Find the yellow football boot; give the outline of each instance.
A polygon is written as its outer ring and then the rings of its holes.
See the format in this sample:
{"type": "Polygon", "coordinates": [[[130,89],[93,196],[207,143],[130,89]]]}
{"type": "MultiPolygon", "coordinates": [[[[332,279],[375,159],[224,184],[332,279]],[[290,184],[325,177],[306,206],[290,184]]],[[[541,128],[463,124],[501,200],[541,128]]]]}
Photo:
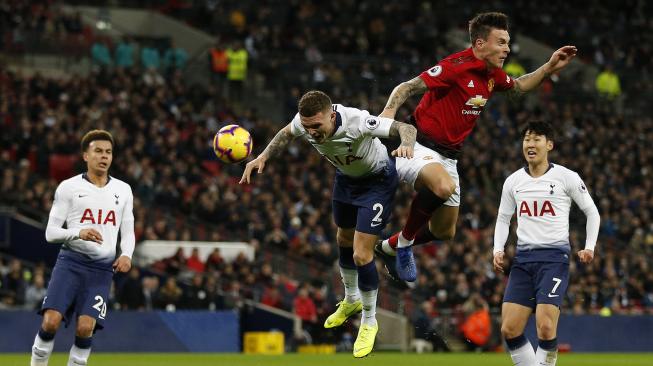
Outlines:
{"type": "Polygon", "coordinates": [[[338,303],[338,307],[336,311],[327,318],[324,324],[324,328],[331,328],[339,326],[343,324],[349,317],[358,313],[362,311],[362,302],[359,300],[353,303],[349,303],[344,300],[338,303]]]}

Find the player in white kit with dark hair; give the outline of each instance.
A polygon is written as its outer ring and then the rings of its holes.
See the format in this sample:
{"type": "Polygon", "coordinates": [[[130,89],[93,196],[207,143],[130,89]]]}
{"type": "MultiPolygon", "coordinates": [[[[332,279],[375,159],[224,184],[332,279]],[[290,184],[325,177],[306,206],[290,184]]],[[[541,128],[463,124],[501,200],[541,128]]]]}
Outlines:
{"type": "Polygon", "coordinates": [[[562,301],[568,285],[569,259],[572,253],[569,238],[569,216],[572,199],[587,217],[585,247],[577,253],[582,263],[588,263],[592,261],[599,230],[600,218],[598,211],[584,183],[578,174],[560,165],[549,163],[548,152],[553,149],[554,132],[547,122],[534,121],[529,123],[523,131],[523,153],[528,165],[509,176],[504,183],[494,236],[493,263],[495,271],[503,272],[504,247],[509,234],[511,217],[517,213],[517,249],[503,300],[501,332],[506,341],[510,354],[515,365],[530,366],[554,366],[557,358],[557,327],[562,301]],[[538,345],[536,352],[522,333],[533,310],[535,310],[538,345]]]}
{"type": "Polygon", "coordinates": [[[90,354],[93,333],[104,326],[107,310],[107,302],[114,272],[128,272],[131,267],[131,258],[135,244],[132,190],[129,185],[107,174],[112,162],[114,141],[109,132],[102,130],[92,130],[84,136],[81,143],[83,158],[87,165],[87,172],[62,181],[56,191],[46,230],[46,241],[53,243],[63,243],[40,311],[44,318],[32,348],[31,365],[47,365],[54,346],[54,337],[63,319],[67,327],[73,320],[77,320],[75,341],[70,351],[68,366],[86,365],[90,354]],[[120,256],[116,259],[118,232],[121,231],[120,256]]]}
{"type": "Polygon", "coordinates": [[[373,116],[366,111],[333,103],[325,93],[318,91],[309,91],[299,101],[299,111],[288,125],[281,129],[260,155],[247,164],[241,182],[249,183],[251,172],[256,169],[261,173],[267,160],[283,151],[286,145],[296,137],[303,137],[323,156],[337,168],[332,197],[333,217],[338,228],[337,235],[340,270],[345,290],[345,299],[339,303],[338,309],[325,320],[324,328],[340,327],[350,316],[362,311],[362,320],[353,350],[354,357],[366,357],[372,350],[378,329],[375,315],[379,280],[374,260],[373,248],[393,209],[393,200],[398,181],[394,156],[401,158],[412,158],[417,131],[415,127],[391,119],[373,116]],[[389,155],[386,148],[377,137],[400,136],[401,145],[389,155]]]}

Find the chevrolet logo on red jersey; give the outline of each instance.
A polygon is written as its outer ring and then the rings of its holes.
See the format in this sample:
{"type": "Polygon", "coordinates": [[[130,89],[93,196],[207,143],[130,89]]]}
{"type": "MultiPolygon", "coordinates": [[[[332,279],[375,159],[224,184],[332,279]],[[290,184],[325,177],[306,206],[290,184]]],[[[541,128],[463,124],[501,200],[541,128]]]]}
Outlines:
{"type": "Polygon", "coordinates": [[[476,109],[484,107],[487,102],[487,99],[480,95],[476,95],[468,100],[465,104],[472,107],[472,108],[476,109]]]}

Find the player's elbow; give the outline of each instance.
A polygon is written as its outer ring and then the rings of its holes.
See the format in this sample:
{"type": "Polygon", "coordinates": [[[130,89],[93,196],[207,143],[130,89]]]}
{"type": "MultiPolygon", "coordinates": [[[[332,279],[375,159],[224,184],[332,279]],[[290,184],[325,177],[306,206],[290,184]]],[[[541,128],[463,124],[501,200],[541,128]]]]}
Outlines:
{"type": "Polygon", "coordinates": [[[589,205],[589,206],[581,208],[588,221],[600,220],[600,214],[596,205],[589,205]]]}
{"type": "Polygon", "coordinates": [[[392,94],[398,94],[405,95],[403,94],[410,96],[411,94],[412,89],[410,85],[409,81],[405,81],[399,84],[393,89],[392,94]]]}
{"type": "Polygon", "coordinates": [[[54,234],[51,230],[46,229],[45,236],[46,241],[49,243],[55,243],[57,242],[56,238],[54,234]]]}
{"type": "Polygon", "coordinates": [[[52,244],[60,243],[64,242],[65,239],[61,237],[62,236],[58,234],[58,231],[56,227],[51,227],[53,226],[48,225],[45,232],[45,238],[48,243],[54,243],[52,244]]]}

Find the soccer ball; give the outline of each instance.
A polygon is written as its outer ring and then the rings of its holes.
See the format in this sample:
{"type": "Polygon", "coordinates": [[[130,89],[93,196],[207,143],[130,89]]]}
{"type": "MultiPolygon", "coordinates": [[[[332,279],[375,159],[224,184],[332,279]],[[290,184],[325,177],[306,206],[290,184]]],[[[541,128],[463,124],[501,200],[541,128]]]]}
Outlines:
{"type": "Polygon", "coordinates": [[[252,151],[253,143],[250,133],[245,129],[237,125],[232,125],[223,126],[216,134],[213,141],[213,148],[215,153],[219,160],[226,163],[236,163],[242,161],[248,157],[252,151]]]}

